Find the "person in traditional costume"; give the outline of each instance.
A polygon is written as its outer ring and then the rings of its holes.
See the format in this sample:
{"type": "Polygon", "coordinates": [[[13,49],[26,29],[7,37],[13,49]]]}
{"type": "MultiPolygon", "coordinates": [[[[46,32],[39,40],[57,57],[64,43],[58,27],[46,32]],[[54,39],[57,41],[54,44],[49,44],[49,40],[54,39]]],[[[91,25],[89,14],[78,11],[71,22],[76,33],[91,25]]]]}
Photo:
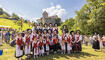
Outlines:
{"type": "Polygon", "coordinates": [[[103,47],[103,41],[102,37],[98,34],[98,38],[100,46],[100,50],[102,51],[103,47]]]}
{"type": "Polygon", "coordinates": [[[76,42],[75,38],[75,34],[74,31],[71,31],[70,34],[71,34],[71,38],[72,48],[72,52],[76,52],[77,50],[76,42]]]}
{"type": "Polygon", "coordinates": [[[43,24],[41,23],[39,23],[38,30],[39,31],[42,33],[43,33],[43,24]]]}
{"type": "Polygon", "coordinates": [[[21,34],[20,32],[16,38],[16,46],[15,57],[19,59],[17,60],[19,60],[20,57],[21,59],[22,60],[23,52],[23,39],[21,34]]]}
{"type": "Polygon", "coordinates": [[[46,44],[46,52],[48,56],[49,54],[50,46],[51,44],[48,36],[47,35],[46,44]]]}
{"type": "Polygon", "coordinates": [[[49,25],[48,29],[52,31],[50,32],[53,33],[53,30],[52,23],[49,23],[49,25]]]}
{"type": "Polygon", "coordinates": [[[25,54],[27,57],[28,59],[30,57],[31,51],[31,37],[29,32],[28,31],[24,37],[25,50],[25,54]]]}
{"type": "Polygon", "coordinates": [[[42,37],[43,37],[44,42],[44,46],[45,50],[44,50],[46,53],[46,42],[48,34],[47,35],[47,30],[44,30],[42,37]]]}
{"type": "Polygon", "coordinates": [[[51,44],[50,46],[50,50],[54,49],[53,48],[53,39],[52,41],[53,37],[53,33],[52,35],[51,30],[48,30],[48,34],[49,40],[51,44]]]}
{"type": "Polygon", "coordinates": [[[36,39],[38,38],[37,30],[34,30],[32,34],[31,35],[31,51],[35,52],[34,51],[34,47],[32,47],[32,42],[36,39]]]}
{"type": "Polygon", "coordinates": [[[60,44],[61,46],[61,54],[65,54],[65,48],[66,50],[65,45],[65,41],[63,37],[61,36],[60,44]]]}
{"type": "Polygon", "coordinates": [[[66,34],[64,30],[62,36],[63,34],[62,39],[63,40],[64,38],[65,42],[65,51],[67,54],[67,32],[66,34]]]}
{"type": "Polygon", "coordinates": [[[71,38],[71,36],[68,32],[67,39],[67,53],[70,54],[72,49],[71,38]]]}
{"type": "Polygon", "coordinates": [[[100,49],[99,44],[98,38],[96,33],[93,37],[93,46],[92,46],[95,51],[100,49]]]}
{"type": "Polygon", "coordinates": [[[39,54],[40,56],[44,56],[44,42],[42,36],[40,36],[39,39],[39,54]]]}
{"type": "Polygon", "coordinates": [[[59,42],[60,42],[60,37],[58,33],[57,35],[57,31],[53,31],[55,32],[52,34],[56,35],[57,41],[57,45],[56,43],[57,49],[58,51],[60,49],[61,51],[61,46],[59,42]]]}
{"type": "Polygon", "coordinates": [[[66,25],[64,25],[62,31],[65,31],[66,35],[68,33],[68,29],[66,25]]]}
{"type": "Polygon", "coordinates": [[[48,34],[48,29],[48,28],[46,23],[45,22],[43,29],[44,30],[46,30],[48,34]]]}
{"type": "Polygon", "coordinates": [[[38,53],[39,55],[38,48],[38,43],[37,38],[35,38],[32,43],[32,45],[34,49],[34,58],[38,58],[38,53]]]}
{"type": "Polygon", "coordinates": [[[67,50],[67,45],[65,32],[64,30],[61,37],[61,48],[63,52],[64,55],[67,50]]]}
{"type": "Polygon", "coordinates": [[[40,41],[40,36],[42,36],[42,35],[41,31],[38,31],[37,41],[40,41]]]}
{"type": "Polygon", "coordinates": [[[57,45],[58,39],[55,34],[53,37],[53,51],[55,55],[57,52],[57,45]]]}
{"type": "Polygon", "coordinates": [[[54,24],[55,28],[54,26],[54,31],[56,31],[58,35],[59,33],[59,31],[57,23],[54,24]]]}
{"type": "Polygon", "coordinates": [[[78,50],[76,51],[78,52],[82,51],[82,46],[81,45],[82,39],[82,35],[80,35],[80,31],[77,31],[77,34],[75,36],[76,45],[78,50]]]}

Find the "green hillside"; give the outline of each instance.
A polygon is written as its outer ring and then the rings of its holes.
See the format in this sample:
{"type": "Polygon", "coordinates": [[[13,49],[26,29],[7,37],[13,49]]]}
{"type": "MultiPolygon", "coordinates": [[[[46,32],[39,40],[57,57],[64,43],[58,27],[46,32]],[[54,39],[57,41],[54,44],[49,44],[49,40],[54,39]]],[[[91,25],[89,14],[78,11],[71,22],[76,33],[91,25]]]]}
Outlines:
{"type": "MultiPolygon", "coordinates": [[[[19,22],[16,20],[12,20],[1,18],[0,19],[0,25],[7,26],[11,26],[11,28],[19,30],[19,28],[22,27],[15,22],[19,22]]],[[[25,29],[32,28],[32,26],[30,28],[29,25],[25,23],[23,23],[23,29],[21,30],[27,30],[25,29]]]]}

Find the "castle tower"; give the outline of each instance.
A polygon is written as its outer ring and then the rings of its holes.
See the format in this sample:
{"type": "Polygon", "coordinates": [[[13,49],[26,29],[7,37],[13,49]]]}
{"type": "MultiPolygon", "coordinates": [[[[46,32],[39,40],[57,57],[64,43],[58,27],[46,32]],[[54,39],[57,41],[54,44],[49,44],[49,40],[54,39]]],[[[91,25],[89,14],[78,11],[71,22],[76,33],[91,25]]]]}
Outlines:
{"type": "Polygon", "coordinates": [[[45,10],[42,15],[43,15],[43,18],[48,18],[48,14],[45,10]]]}

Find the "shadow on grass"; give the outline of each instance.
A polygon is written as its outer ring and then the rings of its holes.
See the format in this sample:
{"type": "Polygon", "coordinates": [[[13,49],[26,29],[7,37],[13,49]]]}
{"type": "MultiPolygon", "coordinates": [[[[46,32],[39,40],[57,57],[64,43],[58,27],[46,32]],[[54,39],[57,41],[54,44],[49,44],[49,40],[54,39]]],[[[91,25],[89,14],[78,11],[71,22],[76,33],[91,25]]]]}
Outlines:
{"type": "Polygon", "coordinates": [[[73,53],[69,55],[67,54],[59,54],[61,53],[55,54],[51,54],[48,56],[40,56],[36,59],[35,59],[32,57],[28,59],[24,59],[27,60],[53,60],[63,58],[65,59],[76,58],[78,59],[82,57],[82,58],[94,56],[97,56],[89,53],[83,52],[79,52],[81,53],[73,53]]]}

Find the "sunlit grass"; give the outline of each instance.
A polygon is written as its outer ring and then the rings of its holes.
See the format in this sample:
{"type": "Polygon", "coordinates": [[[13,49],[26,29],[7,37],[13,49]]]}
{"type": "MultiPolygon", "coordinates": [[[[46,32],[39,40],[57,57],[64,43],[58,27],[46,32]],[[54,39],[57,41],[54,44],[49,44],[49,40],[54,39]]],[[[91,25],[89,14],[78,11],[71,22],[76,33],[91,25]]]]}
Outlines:
{"type": "MultiPolygon", "coordinates": [[[[94,51],[91,47],[91,45],[89,46],[84,46],[83,44],[82,48],[83,46],[83,51],[80,53],[74,53],[70,55],[67,54],[63,55],[59,53],[57,54],[51,54],[48,56],[40,57],[36,60],[105,60],[105,52],[98,51],[94,51]]],[[[4,51],[4,52],[2,56],[0,56],[0,60],[16,60],[15,55],[15,47],[10,47],[9,45],[5,44],[2,46],[0,46],[0,48],[9,48],[7,49],[2,50],[4,51]]],[[[32,56],[30,59],[27,60],[34,60],[32,56]]],[[[26,60],[26,56],[22,56],[24,57],[22,58],[26,60]]]]}
{"type": "MultiPolygon", "coordinates": [[[[19,30],[20,27],[21,29],[21,26],[18,26],[15,22],[14,20],[4,19],[5,18],[0,18],[0,25],[7,26],[11,26],[11,28],[19,30]]],[[[29,25],[25,23],[23,23],[23,27],[22,30],[25,30],[29,28],[32,28],[32,26],[29,27],[29,25]]]]}

